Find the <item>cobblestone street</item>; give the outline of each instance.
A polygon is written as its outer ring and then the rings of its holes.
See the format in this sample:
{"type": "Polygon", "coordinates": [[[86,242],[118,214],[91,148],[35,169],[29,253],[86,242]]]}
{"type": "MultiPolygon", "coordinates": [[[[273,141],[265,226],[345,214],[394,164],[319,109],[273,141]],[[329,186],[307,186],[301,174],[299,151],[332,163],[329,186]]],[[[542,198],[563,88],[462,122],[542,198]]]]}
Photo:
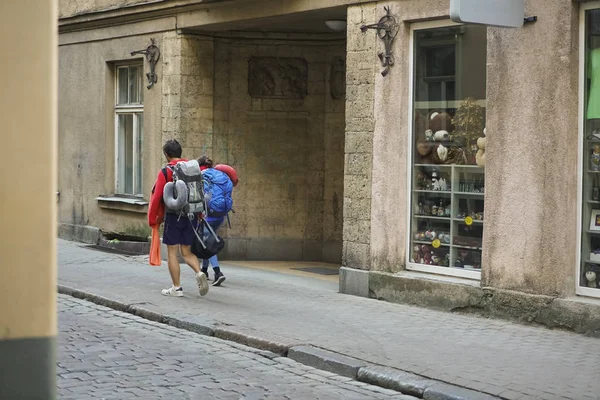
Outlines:
{"type": "Polygon", "coordinates": [[[59,295],[59,341],[57,375],[59,399],[158,399],[162,398],[189,399],[205,398],[218,399],[414,399],[408,396],[312,368],[273,354],[149,321],[64,295],[59,295]]]}
{"type": "Polygon", "coordinates": [[[137,305],[152,312],[208,327],[224,326],[241,330],[253,336],[293,344],[309,344],[375,364],[398,369],[459,386],[512,400],[531,399],[599,399],[600,384],[597,378],[600,354],[590,350],[598,347],[600,340],[565,332],[515,324],[505,321],[454,314],[338,294],[336,282],[298,277],[222,264],[228,282],[201,298],[193,289],[193,275],[188,267],[182,269],[182,283],[186,291],[183,298],[165,298],[159,294],[168,279],[167,267],[153,268],[147,266],[147,258],[140,259],[93,251],[73,242],[59,241],[59,283],[126,304],[137,305]]]}

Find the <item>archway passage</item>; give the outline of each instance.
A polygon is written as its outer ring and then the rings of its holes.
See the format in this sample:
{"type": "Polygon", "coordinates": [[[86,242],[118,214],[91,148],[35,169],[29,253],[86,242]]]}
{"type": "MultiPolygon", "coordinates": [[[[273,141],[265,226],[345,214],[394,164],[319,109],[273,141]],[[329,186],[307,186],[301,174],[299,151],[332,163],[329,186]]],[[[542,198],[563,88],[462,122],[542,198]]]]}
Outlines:
{"type": "MultiPolygon", "coordinates": [[[[226,231],[227,246],[223,254],[226,259],[245,260],[311,261],[340,264],[342,251],[344,152],[345,122],[345,76],[346,36],[344,31],[334,31],[325,24],[327,20],[346,20],[345,6],[268,18],[189,28],[184,31],[189,37],[212,42],[213,69],[211,79],[205,81],[212,84],[212,143],[203,145],[216,162],[229,164],[238,170],[240,182],[234,193],[235,213],[231,217],[231,228],[226,231]]],[[[208,57],[199,51],[197,57],[208,57]]],[[[183,86],[181,90],[194,90],[183,86]]]]}

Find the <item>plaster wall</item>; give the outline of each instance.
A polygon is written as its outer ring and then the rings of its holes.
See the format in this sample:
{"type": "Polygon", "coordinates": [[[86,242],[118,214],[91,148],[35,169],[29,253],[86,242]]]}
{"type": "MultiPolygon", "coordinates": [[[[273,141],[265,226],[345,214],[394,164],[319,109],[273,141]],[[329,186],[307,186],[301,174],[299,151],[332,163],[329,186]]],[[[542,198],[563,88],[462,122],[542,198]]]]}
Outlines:
{"type": "MultiPolygon", "coordinates": [[[[574,293],[577,227],[577,59],[577,5],[567,1],[532,1],[527,2],[526,15],[538,15],[538,21],[518,29],[489,28],[488,32],[487,111],[488,140],[486,174],[486,218],[481,285],[548,295],[566,295],[574,293]]],[[[376,54],[384,45],[378,40],[368,46],[358,28],[360,18],[370,24],[385,14],[382,3],[350,7],[348,13],[348,109],[353,106],[352,73],[360,68],[375,68],[375,75],[366,80],[373,88],[372,162],[370,235],[364,235],[352,212],[354,191],[348,181],[354,178],[347,164],[346,177],[344,238],[346,247],[357,246],[354,241],[345,241],[348,236],[366,238],[364,248],[369,248],[370,259],[354,257],[355,267],[394,272],[404,269],[409,195],[406,179],[409,173],[410,155],[407,151],[409,134],[409,57],[410,23],[418,21],[448,18],[448,2],[433,1],[404,1],[388,4],[401,25],[393,47],[396,62],[387,77],[382,77],[376,54]],[[353,53],[359,45],[365,57],[355,57],[353,53]]],[[[348,119],[346,129],[347,149],[362,121],[348,119]]],[[[345,266],[352,266],[347,250],[345,266]]],[[[369,177],[364,175],[363,183],[368,187],[369,177]]],[[[369,98],[365,86],[362,99],[369,98]]],[[[363,140],[368,143],[368,128],[363,140]]],[[[368,109],[369,103],[360,108],[368,109]]],[[[346,112],[349,117],[356,113],[346,112]]]]}
{"type": "Polygon", "coordinates": [[[113,9],[139,4],[150,3],[150,0],[59,0],[59,18],[65,18],[81,14],[98,11],[113,9]]]}
{"type": "MultiPolygon", "coordinates": [[[[61,224],[98,227],[102,230],[124,232],[141,235],[147,234],[145,208],[137,209],[138,213],[103,209],[95,198],[101,195],[111,195],[115,193],[114,152],[115,135],[114,112],[114,65],[118,62],[143,61],[139,56],[131,57],[130,51],[145,49],[150,43],[150,38],[154,37],[164,54],[163,34],[150,33],[107,41],[96,41],[73,43],[59,47],[59,166],[58,189],[60,193],[58,205],[58,219],[61,224]]],[[[163,80],[163,64],[159,63],[156,70],[160,81],[150,90],[144,89],[143,175],[143,187],[144,197],[147,201],[156,175],[162,163],[161,156],[161,107],[163,80]]],[[[145,61],[145,73],[150,70],[145,61]]]]}
{"type": "Polygon", "coordinates": [[[56,23],[57,1],[51,0],[42,2],[24,1],[0,3],[0,35],[4,38],[3,49],[7,54],[0,66],[0,72],[5,78],[0,99],[0,116],[7,150],[3,158],[7,169],[0,179],[2,190],[0,198],[0,221],[5,228],[1,234],[0,247],[2,254],[0,305],[0,391],[2,399],[41,398],[54,399],[56,395],[56,336],[57,332],[56,299],[56,183],[57,161],[56,151],[57,135],[57,36],[56,23]]]}
{"type": "Polygon", "coordinates": [[[487,123],[489,135],[487,150],[485,207],[487,223],[484,232],[482,285],[555,296],[574,294],[577,245],[577,172],[579,167],[577,159],[578,127],[578,8],[576,4],[561,0],[529,0],[527,4],[526,15],[538,15],[538,21],[517,30],[488,29],[488,46],[487,123]]]}

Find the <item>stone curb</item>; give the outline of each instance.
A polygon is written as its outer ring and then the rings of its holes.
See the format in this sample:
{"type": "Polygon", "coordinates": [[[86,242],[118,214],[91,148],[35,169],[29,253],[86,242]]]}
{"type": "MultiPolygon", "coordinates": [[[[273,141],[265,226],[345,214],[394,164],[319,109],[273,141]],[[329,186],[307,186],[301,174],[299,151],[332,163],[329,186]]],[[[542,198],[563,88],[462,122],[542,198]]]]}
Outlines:
{"type": "Polygon", "coordinates": [[[288,352],[288,357],[300,363],[311,366],[315,368],[323,370],[354,379],[357,379],[359,369],[366,366],[366,362],[353,358],[309,345],[299,346],[290,348],[288,352]]]}
{"type": "Polygon", "coordinates": [[[362,360],[309,345],[302,345],[278,342],[274,340],[260,338],[232,328],[214,327],[189,322],[170,317],[135,306],[108,299],[104,297],[61,285],[58,285],[58,293],[89,301],[115,310],[132,314],[153,321],[200,334],[234,342],[287,357],[295,361],[311,367],[340,375],[369,384],[392,390],[424,400],[497,400],[501,398],[417,375],[389,367],[380,366],[368,363],[362,360]]]}
{"type": "Polygon", "coordinates": [[[501,398],[484,393],[431,379],[407,372],[391,368],[372,365],[359,368],[356,380],[393,390],[425,400],[496,400],[501,398]]]}
{"type": "Polygon", "coordinates": [[[291,345],[257,337],[231,328],[225,328],[219,327],[214,329],[214,336],[224,340],[231,341],[262,350],[265,350],[282,356],[287,357],[291,345]]]}

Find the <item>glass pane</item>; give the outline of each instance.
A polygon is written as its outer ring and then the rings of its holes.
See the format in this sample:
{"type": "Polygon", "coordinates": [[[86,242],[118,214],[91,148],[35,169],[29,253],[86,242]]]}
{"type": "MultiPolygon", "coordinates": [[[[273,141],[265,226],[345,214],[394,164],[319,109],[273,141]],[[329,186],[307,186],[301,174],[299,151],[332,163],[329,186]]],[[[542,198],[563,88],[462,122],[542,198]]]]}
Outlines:
{"type": "Polygon", "coordinates": [[[600,10],[591,10],[586,12],[586,43],[585,50],[586,54],[585,73],[585,104],[584,139],[583,176],[582,233],[581,264],[579,282],[580,286],[598,289],[600,274],[600,10]]]}
{"type": "Polygon", "coordinates": [[[133,191],[133,114],[118,114],[118,135],[117,188],[118,193],[123,194],[134,194],[133,191]]]}
{"type": "Polygon", "coordinates": [[[133,67],[129,67],[129,96],[130,104],[139,104],[140,102],[139,94],[140,82],[139,76],[140,68],[135,66],[133,67]]]}
{"type": "Polygon", "coordinates": [[[128,67],[119,67],[117,70],[117,104],[120,105],[127,104],[129,100],[128,95],[128,67]]]}
{"type": "Polygon", "coordinates": [[[141,114],[136,114],[137,118],[137,124],[138,130],[137,135],[136,150],[137,158],[135,161],[135,165],[136,183],[135,194],[143,194],[142,185],[143,173],[142,175],[143,167],[142,159],[143,151],[143,114],[139,113],[141,114]]]}
{"type": "Polygon", "coordinates": [[[138,76],[139,86],[138,84],[139,90],[139,103],[143,105],[144,97],[145,83],[144,79],[145,79],[143,66],[139,66],[138,71],[138,76]]]}
{"type": "Polygon", "coordinates": [[[449,45],[437,46],[424,49],[426,60],[426,72],[427,76],[446,76],[455,75],[455,66],[456,49],[453,43],[449,45]]]}
{"type": "Polygon", "coordinates": [[[416,31],[414,37],[414,116],[413,141],[415,145],[412,157],[411,238],[410,263],[441,267],[480,270],[484,219],[485,162],[477,145],[484,149],[486,60],[487,28],[479,26],[454,26],[416,31]]]}

